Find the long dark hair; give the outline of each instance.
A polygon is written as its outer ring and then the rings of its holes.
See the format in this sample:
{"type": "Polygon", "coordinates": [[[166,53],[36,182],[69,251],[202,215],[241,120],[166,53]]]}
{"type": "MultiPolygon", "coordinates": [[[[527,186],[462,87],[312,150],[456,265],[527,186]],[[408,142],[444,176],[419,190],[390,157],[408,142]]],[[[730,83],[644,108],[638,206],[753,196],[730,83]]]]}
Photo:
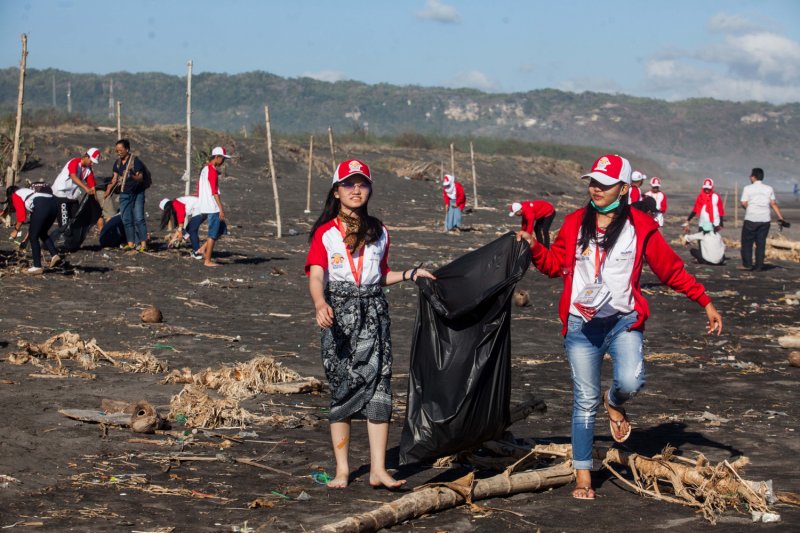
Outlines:
{"type": "Polygon", "coordinates": [[[161,230],[165,229],[172,220],[174,227],[178,225],[177,219],[177,215],[173,207],[173,201],[171,200],[165,204],[162,215],[160,225],[161,230]]]}
{"type": "MultiPolygon", "coordinates": [[[[368,204],[372,194],[371,188],[370,194],[363,206],[353,211],[357,214],[361,221],[359,229],[356,235],[356,242],[363,242],[366,244],[371,244],[377,241],[381,237],[383,230],[383,223],[377,218],[368,214],[368,204]]],[[[330,189],[322,212],[310,230],[309,239],[310,244],[318,228],[337,217],[341,207],[341,201],[333,195],[339,186],[338,182],[330,189]]]]}
{"type": "Polygon", "coordinates": [[[580,239],[579,243],[582,251],[586,250],[592,241],[598,243],[601,248],[607,252],[611,250],[615,244],[627,220],[631,217],[628,199],[628,193],[619,197],[620,205],[612,211],[614,217],[601,238],[598,234],[597,227],[597,216],[598,212],[594,207],[590,201],[587,205],[581,227],[580,239]]]}

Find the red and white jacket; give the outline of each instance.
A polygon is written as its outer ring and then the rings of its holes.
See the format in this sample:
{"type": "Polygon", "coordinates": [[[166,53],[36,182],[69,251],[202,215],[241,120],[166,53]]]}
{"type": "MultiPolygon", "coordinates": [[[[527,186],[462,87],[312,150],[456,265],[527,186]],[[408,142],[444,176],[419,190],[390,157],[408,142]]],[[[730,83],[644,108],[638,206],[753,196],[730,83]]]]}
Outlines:
{"type": "Polygon", "coordinates": [[[50,194],[37,192],[32,189],[26,188],[18,188],[12,195],[11,201],[15,212],[17,223],[24,223],[27,219],[27,213],[33,211],[33,201],[39,197],[53,197],[50,194]]]}
{"type": "Polygon", "coordinates": [[[364,255],[362,270],[360,277],[360,285],[366,285],[379,284],[382,277],[389,272],[388,257],[390,242],[388,232],[384,225],[380,238],[376,242],[363,246],[360,252],[352,256],[353,263],[351,266],[347,249],[342,236],[340,222],[335,218],[317,228],[313,236],[305,265],[305,273],[309,276],[311,265],[318,265],[325,270],[325,284],[329,281],[341,281],[357,283],[352,269],[359,263],[359,256],[364,255]]]}
{"type": "Polygon", "coordinates": [[[96,185],[92,168],[84,168],[81,163],[82,157],[76,157],[67,162],[55,180],[52,187],[55,196],[71,199],[76,199],[80,196],[81,190],[79,186],[69,177],[73,174],[86,183],[87,187],[92,188],[96,185]]]}
{"type": "MultiPolygon", "coordinates": [[[[462,212],[466,205],[466,196],[463,187],[460,183],[456,182],[454,184],[456,195],[455,200],[455,204],[462,212]]],[[[450,206],[451,200],[446,191],[443,192],[445,206],[450,206]]]]}
{"type": "Polygon", "coordinates": [[[196,196],[183,196],[172,200],[172,206],[176,216],[178,225],[184,227],[190,218],[201,215],[199,198],[196,196]]]}
{"type": "Polygon", "coordinates": [[[521,203],[522,207],[521,212],[522,210],[521,219],[522,217],[521,229],[529,234],[533,234],[535,222],[540,219],[547,217],[555,213],[555,209],[551,203],[543,200],[536,200],[532,201],[525,201],[521,203]]]}
{"type": "Polygon", "coordinates": [[[220,194],[218,185],[219,175],[217,168],[212,163],[208,163],[201,171],[198,183],[198,187],[199,209],[202,214],[220,213],[220,208],[216,201],[215,196],[220,194]]]}
{"type": "Polygon", "coordinates": [[[642,199],[642,195],[641,191],[639,187],[632,186],[630,187],[629,198],[629,203],[634,203],[642,199]]]}
{"type": "Polygon", "coordinates": [[[667,198],[665,194],[661,191],[655,192],[651,190],[644,194],[653,198],[656,202],[656,208],[661,214],[665,214],[667,211],[667,198]]]}
{"type": "MultiPolygon", "coordinates": [[[[661,282],[678,292],[683,293],[704,308],[711,301],[702,284],[698,283],[694,277],[686,271],[684,263],[668,244],[659,230],[658,224],[648,215],[635,209],[630,209],[630,216],[636,235],[636,249],[632,276],[630,280],[635,310],[638,314],[638,320],[630,329],[644,329],[644,323],[650,315],[649,307],[641,292],[640,283],[641,273],[645,260],[661,282]]],[[[562,336],[567,333],[566,327],[571,301],[572,287],[579,234],[586,208],[581,208],[567,216],[553,244],[549,249],[534,240],[531,248],[533,265],[542,272],[552,278],[561,276],[564,281],[564,288],[559,303],[559,314],[563,325],[562,336]]]]}

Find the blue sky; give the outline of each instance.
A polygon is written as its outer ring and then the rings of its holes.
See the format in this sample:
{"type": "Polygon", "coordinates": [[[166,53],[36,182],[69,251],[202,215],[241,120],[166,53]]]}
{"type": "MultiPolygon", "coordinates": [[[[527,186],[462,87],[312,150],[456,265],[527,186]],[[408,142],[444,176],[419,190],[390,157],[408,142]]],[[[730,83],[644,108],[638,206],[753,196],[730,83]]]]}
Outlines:
{"type": "Polygon", "coordinates": [[[261,69],[285,77],[307,76],[328,81],[350,79],[371,83],[475,88],[492,92],[514,92],[543,88],[620,93],[669,99],[708,97],[731,100],[762,100],[778,103],[800,101],[800,1],[790,0],[541,1],[537,0],[214,0],[132,0],[120,3],[96,0],[0,0],[0,67],[18,66],[21,32],[29,33],[29,67],[54,68],[75,72],[156,71],[182,75],[191,57],[195,72],[235,73],[261,69]]]}

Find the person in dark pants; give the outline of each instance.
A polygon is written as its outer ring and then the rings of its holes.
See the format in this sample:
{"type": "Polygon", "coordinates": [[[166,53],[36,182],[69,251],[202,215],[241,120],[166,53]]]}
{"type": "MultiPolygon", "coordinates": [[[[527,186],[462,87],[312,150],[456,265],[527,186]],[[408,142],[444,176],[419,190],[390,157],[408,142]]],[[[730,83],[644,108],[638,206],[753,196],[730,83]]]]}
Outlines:
{"type": "Polygon", "coordinates": [[[131,154],[130,143],[128,139],[119,139],[115,145],[115,149],[119,157],[114,164],[112,180],[103,196],[107,198],[116,188],[120,188],[119,207],[127,238],[127,243],[123,246],[123,250],[147,251],[147,230],[145,218],[145,200],[144,165],[139,159],[131,154]]]}
{"type": "Polygon", "coordinates": [[[750,177],[751,184],[743,188],[741,199],[741,205],[746,209],[741,235],[741,250],[742,264],[738,269],[760,271],[764,269],[764,262],[766,247],[766,241],[769,233],[771,218],[770,207],[774,210],[780,222],[784,221],[776,200],[773,188],[763,183],[764,171],[760,168],[753,168],[750,177]],[[753,263],[753,247],[755,243],[755,263],[753,263]]]}
{"type": "Polygon", "coordinates": [[[33,265],[25,271],[26,274],[33,275],[43,274],[41,259],[41,243],[45,246],[51,255],[50,268],[57,265],[62,261],[49,234],[50,229],[56,220],[59,212],[57,199],[51,194],[37,191],[31,189],[12,186],[6,190],[6,207],[3,212],[3,216],[13,208],[16,216],[16,222],[11,234],[11,239],[16,239],[24,222],[28,219],[28,213],[30,213],[30,223],[28,235],[24,238],[21,244],[30,241],[33,265]]]}
{"type": "Polygon", "coordinates": [[[542,243],[545,247],[550,248],[550,235],[549,231],[556,214],[556,210],[552,204],[543,200],[533,200],[531,201],[515,202],[511,204],[509,216],[517,216],[522,217],[521,230],[527,233],[534,235],[538,242],[542,243]]]}

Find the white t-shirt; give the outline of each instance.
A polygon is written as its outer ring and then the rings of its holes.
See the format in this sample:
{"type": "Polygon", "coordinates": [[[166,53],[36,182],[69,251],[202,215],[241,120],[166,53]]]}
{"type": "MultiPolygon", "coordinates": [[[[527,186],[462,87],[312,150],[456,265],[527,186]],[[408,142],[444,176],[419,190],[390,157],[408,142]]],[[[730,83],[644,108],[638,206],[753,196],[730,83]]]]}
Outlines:
{"type": "MultiPolygon", "coordinates": [[[[308,275],[311,265],[318,265],[325,269],[325,282],[332,281],[344,281],[355,283],[355,278],[347,255],[347,251],[336,218],[318,228],[313,237],[307,258],[305,268],[308,275]]],[[[389,236],[384,226],[381,237],[374,243],[365,246],[363,250],[364,258],[361,276],[361,285],[371,285],[380,283],[381,276],[389,272],[388,260],[389,236]]],[[[360,253],[352,256],[354,266],[357,270],[360,253]]]]}
{"type": "MultiPolygon", "coordinates": [[[[613,247],[602,262],[600,272],[599,281],[605,284],[611,292],[611,300],[594,315],[599,318],[613,315],[619,312],[628,314],[634,310],[634,304],[631,283],[636,253],[636,233],[629,220],[626,223],[613,247]]],[[[571,302],[575,300],[586,285],[594,283],[595,277],[596,246],[593,241],[585,252],[580,249],[580,233],[575,252],[575,265],[572,285],[571,302]]],[[[571,304],[569,313],[581,317],[580,312],[571,304]]],[[[603,257],[601,248],[599,256],[603,257]]]]}
{"type": "Polygon", "coordinates": [[[772,187],[763,183],[764,182],[759,180],[743,188],[741,199],[742,202],[747,202],[747,205],[744,220],[749,221],[762,223],[771,221],[770,212],[771,201],[775,201],[775,195],[772,187]]]}
{"type": "Polygon", "coordinates": [[[15,191],[16,195],[23,200],[25,207],[27,212],[32,212],[33,208],[33,203],[36,198],[43,197],[52,197],[52,195],[46,193],[42,193],[36,192],[32,189],[26,188],[21,187],[15,191]]]}
{"type": "Polygon", "coordinates": [[[91,168],[84,168],[81,164],[81,158],[74,158],[66,163],[54,182],[52,188],[55,196],[73,200],[78,198],[83,190],[71,179],[70,174],[75,173],[83,182],[88,182],[91,175],[93,178],[93,172],[91,168]]]}
{"type": "Polygon", "coordinates": [[[202,170],[199,178],[198,193],[200,213],[204,214],[219,213],[220,211],[219,206],[213,196],[219,194],[218,182],[219,176],[218,171],[215,166],[209,162],[202,170]]]}
{"type": "Polygon", "coordinates": [[[701,231],[684,237],[687,242],[699,241],[701,254],[704,260],[710,263],[716,264],[720,264],[723,259],[725,251],[725,245],[722,237],[719,233],[713,232],[706,233],[701,231]]]}

